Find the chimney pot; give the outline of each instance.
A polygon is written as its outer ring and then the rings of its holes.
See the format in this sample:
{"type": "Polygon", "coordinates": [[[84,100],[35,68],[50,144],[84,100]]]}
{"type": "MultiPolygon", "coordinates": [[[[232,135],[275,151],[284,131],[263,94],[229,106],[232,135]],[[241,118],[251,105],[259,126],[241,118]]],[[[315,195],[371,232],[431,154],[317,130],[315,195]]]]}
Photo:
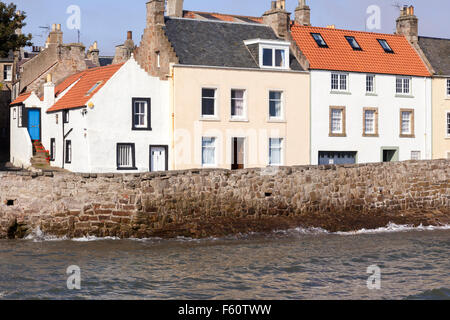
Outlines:
{"type": "Polygon", "coordinates": [[[56,24],[52,24],[52,31],[56,31],[56,24]]]}
{"type": "Polygon", "coordinates": [[[132,40],[132,31],[128,31],[127,34],[127,40],[132,40]]]}

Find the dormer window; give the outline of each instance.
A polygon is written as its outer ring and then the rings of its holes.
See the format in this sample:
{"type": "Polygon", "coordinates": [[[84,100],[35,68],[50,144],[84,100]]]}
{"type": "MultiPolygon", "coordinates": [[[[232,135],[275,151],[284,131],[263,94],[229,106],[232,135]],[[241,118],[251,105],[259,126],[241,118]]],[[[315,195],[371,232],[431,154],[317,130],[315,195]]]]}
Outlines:
{"type": "Polygon", "coordinates": [[[324,39],[323,38],[320,33],[311,33],[312,36],[316,42],[319,47],[324,48],[328,48],[328,46],[324,39]]]}
{"type": "Polygon", "coordinates": [[[381,46],[387,54],[388,53],[394,53],[394,52],[390,46],[389,45],[387,41],[383,39],[377,39],[381,46]]]}
{"type": "Polygon", "coordinates": [[[262,68],[289,69],[289,51],[290,43],[285,41],[271,40],[266,40],[256,39],[244,41],[245,45],[248,47],[257,62],[259,59],[259,66],[262,68]]]}
{"type": "Polygon", "coordinates": [[[346,38],[353,50],[358,51],[362,51],[362,49],[359,44],[356,40],[355,37],[351,36],[347,36],[344,38],[346,38]]]}

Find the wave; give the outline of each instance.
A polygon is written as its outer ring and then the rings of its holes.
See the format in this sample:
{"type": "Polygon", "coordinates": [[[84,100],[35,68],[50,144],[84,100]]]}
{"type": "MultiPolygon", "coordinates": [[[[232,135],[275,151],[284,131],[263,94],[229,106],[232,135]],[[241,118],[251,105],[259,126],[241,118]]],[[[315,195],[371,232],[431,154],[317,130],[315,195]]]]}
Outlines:
{"type": "Polygon", "coordinates": [[[416,295],[409,296],[405,299],[407,300],[450,300],[450,289],[448,288],[440,288],[438,289],[434,289],[425,291],[416,295]]]}
{"type": "Polygon", "coordinates": [[[446,230],[450,230],[450,225],[436,226],[423,226],[422,224],[416,227],[412,225],[398,225],[394,223],[390,223],[385,227],[374,229],[363,229],[355,231],[345,232],[336,232],[332,234],[345,235],[371,234],[386,233],[398,232],[419,231],[427,231],[446,230]]]}

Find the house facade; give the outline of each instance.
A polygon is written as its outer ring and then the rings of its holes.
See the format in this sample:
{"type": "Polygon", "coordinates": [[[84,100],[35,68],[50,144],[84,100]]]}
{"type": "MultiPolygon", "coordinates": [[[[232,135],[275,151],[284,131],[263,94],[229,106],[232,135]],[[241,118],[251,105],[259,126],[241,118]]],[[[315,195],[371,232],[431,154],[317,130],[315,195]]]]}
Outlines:
{"type": "Polygon", "coordinates": [[[312,27],[307,23],[295,23],[291,29],[293,39],[309,64],[311,76],[311,164],[344,164],[431,159],[431,82],[430,73],[418,54],[403,35],[382,34],[325,28],[312,27]]]}
{"type": "Polygon", "coordinates": [[[0,56],[0,162],[5,160],[8,156],[9,152],[9,139],[10,135],[9,120],[9,103],[11,102],[11,98],[12,86],[14,82],[14,54],[11,52],[7,57],[1,58],[0,56]]]}
{"type": "Polygon", "coordinates": [[[427,37],[419,37],[418,44],[430,65],[433,74],[432,83],[432,133],[433,159],[450,159],[450,39],[435,38],[427,37]]]}
{"type": "MultiPolygon", "coordinates": [[[[12,105],[12,110],[26,115],[26,120],[22,120],[20,128],[15,129],[14,144],[21,148],[12,152],[11,159],[15,165],[30,165],[29,160],[33,155],[33,142],[39,141],[49,153],[51,166],[62,168],[74,172],[92,172],[99,173],[122,172],[141,172],[167,170],[163,153],[169,148],[169,124],[168,83],[150,76],[131,58],[125,63],[90,69],[69,77],[55,87],[50,76],[44,86],[44,95],[40,100],[35,93],[20,96],[12,105]],[[41,130],[33,130],[38,122],[41,130]]],[[[10,118],[13,126],[17,119],[10,118]]]]}
{"type": "Polygon", "coordinates": [[[264,14],[263,20],[229,16],[225,19],[191,16],[182,9],[182,1],[168,1],[168,16],[164,17],[165,3],[161,0],[152,0],[147,3],[147,24],[140,46],[137,51],[137,60],[150,74],[170,83],[171,118],[172,124],[170,153],[175,155],[170,163],[170,169],[209,168],[239,169],[241,168],[309,164],[309,75],[295,58],[290,42],[284,38],[289,32],[289,14],[280,6],[276,6],[264,14]],[[267,23],[261,23],[265,18],[267,23]]]}

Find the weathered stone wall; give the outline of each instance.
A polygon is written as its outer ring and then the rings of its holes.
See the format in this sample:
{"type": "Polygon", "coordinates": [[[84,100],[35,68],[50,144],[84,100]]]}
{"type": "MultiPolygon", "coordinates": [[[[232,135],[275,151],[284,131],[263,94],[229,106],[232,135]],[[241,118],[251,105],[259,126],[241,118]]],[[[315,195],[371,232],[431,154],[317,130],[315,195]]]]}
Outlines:
{"type": "Polygon", "coordinates": [[[418,224],[450,224],[450,160],[429,161],[343,166],[306,166],[281,168],[273,174],[262,169],[249,169],[238,171],[216,170],[194,170],[175,172],[135,174],[72,174],[0,173],[0,238],[23,237],[38,226],[44,233],[60,236],[77,237],[86,235],[132,237],[164,237],[187,236],[195,237],[218,236],[242,232],[261,231],[302,226],[307,227],[322,227],[331,231],[381,227],[390,222],[418,224]]]}

